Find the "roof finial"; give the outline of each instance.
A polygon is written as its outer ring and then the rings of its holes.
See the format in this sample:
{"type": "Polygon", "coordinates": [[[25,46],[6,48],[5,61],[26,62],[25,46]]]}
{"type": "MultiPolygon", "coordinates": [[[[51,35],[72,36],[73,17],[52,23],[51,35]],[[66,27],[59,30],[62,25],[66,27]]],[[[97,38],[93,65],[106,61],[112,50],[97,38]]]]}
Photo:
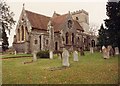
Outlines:
{"type": "Polygon", "coordinates": [[[70,10],[68,13],[70,14],[70,10]]]}
{"type": "Polygon", "coordinates": [[[24,2],[23,5],[23,9],[25,5],[25,4],[24,2]]]}

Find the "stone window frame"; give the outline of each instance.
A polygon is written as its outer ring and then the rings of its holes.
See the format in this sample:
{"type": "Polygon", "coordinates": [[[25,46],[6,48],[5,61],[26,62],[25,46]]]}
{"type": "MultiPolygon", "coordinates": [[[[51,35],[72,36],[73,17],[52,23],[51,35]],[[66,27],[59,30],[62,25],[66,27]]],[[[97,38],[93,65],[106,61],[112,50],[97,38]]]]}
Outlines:
{"type": "Polygon", "coordinates": [[[55,50],[59,50],[59,42],[57,41],[55,41],[55,50]],[[56,42],[57,44],[57,49],[56,46],[56,42]]]}
{"type": "Polygon", "coordinates": [[[22,35],[21,41],[24,41],[24,26],[22,24],[21,29],[21,33],[22,31],[21,37],[22,35]]]}
{"type": "Polygon", "coordinates": [[[46,45],[50,44],[49,43],[48,39],[46,39],[46,45]]]}
{"type": "Polygon", "coordinates": [[[20,42],[20,28],[18,28],[17,31],[17,41],[20,42]]]}
{"type": "Polygon", "coordinates": [[[72,44],[76,43],[75,42],[75,37],[74,33],[72,33],[71,38],[72,44]]]}
{"type": "Polygon", "coordinates": [[[67,31],[65,35],[66,41],[65,39],[67,45],[69,42],[69,33],[67,31]]]}

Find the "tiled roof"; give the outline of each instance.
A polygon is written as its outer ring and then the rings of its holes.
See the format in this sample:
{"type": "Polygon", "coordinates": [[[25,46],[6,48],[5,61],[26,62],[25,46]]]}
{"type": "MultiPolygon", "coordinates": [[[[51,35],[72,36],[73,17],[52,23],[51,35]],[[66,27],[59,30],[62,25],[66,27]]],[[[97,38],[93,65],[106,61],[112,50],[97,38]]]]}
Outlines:
{"type": "MultiPolygon", "coordinates": [[[[50,21],[50,17],[49,17],[39,14],[29,11],[25,10],[26,14],[27,14],[28,20],[29,20],[32,27],[32,28],[44,30],[47,30],[47,26],[49,21],[50,21]]],[[[54,28],[54,32],[58,32],[62,29],[64,28],[64,24],[67,18],[68,14],[61,15],[57,14],[59,16],[54,17],[53,16],[51,20],[54,28]]],[[[82,30],[83,32],[83,29],[79,23],[75,20],[73,20],[74,24],[74,28],[78,30],[82,30]]]]}
{"type": "MultiPolygon", "coordinates": [[[[64,24],[67,18],[68,14],[64,14],[64,15],[59,16],[52,19],[52,24],[54,28],[54,32],[59,32],[63,27],[64,29],[64,24]]],[[[74,28],[78,30],[84,31],[80,24],[75,20],[73,20],[74,24],[74,28]]]]}
{"type": "Polygon", "coordinates": [[[47,25],[50,19],[51,18],[40,14],[39,14],[29,11],[25,10],[25,11],[27,15],[28,19],[30,22],[33,28],[44,30],[47,30],[47,25]]]}
{"type": "Polygon", "coordinates": [[[82,27],[78,22],[79,21],[73,20],[74,22],[74,28],[76,28],[78,30],[84,31],[82,27]]]}
{"type": "Polygon", "coordinates": [[[67,14],[62,15],[57,17],[52,18],[52,24],[54,28],[54,32],[59,32],[61,30],[66,18],[67,18],[67,14]]]}

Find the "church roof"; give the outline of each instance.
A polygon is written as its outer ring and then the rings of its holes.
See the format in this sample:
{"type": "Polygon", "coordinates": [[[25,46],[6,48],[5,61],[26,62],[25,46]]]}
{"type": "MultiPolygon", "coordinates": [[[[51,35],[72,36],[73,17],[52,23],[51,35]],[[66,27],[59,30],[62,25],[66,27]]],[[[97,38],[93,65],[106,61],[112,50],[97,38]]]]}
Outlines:
{"type": "Polygon", "coordinates": [[[73,20],[74,22],[74,28],[76,28],[78,30],[84,31],[82,27],[78,22],[79,21],[73,20]]]}
{"type": "Polygon", "coordinates": [[[25,11],[27,15],[28,19],[30,22],[33,28],[44,30],[47,30],[47,25],[50,19],[51,18],[40,14],[39,14],[29,11],[25,10],[25,11]]]}
{"type": "MultiPolygon", "coordinates": [[[[25,11],[27,16],[29,21],[30,21],[30,23],[32,27],[33,28],[43,30],[47,30],[47,26],[49,21],[51,20],[52,22],[52,24],[54,28],[54,32],[60,32],[58,31],[62,31],[60,30],[64,28],[64,24],[68,16],[68,14],[60,15],[56,13],[58,16],[54,17],[51,18],[43,15],[39,14],[26,10],[25,11]]],[[[78,30],[82,30],[83,32],[83,29],[79,23],[75,20],[73,20],[74,24],[74,28],[76,28],[78,30]]]]}
{"type": "Polygon", "coordinates": [[[59,32],[62,28],[64,23],[67,16],[67,14],[62,15],[57,17],[53,17],[52,20],[52,24],[54,28],[54,32],[59,32]]]}
{"type": "MultiPolygon", "coordinates": [[[[53,17],[52,20],[52,24],[54,28],[54,32],[58,32],[61,31],[62,28],[64,28],[64,24],[67,18],[68,14],[63,14],[65,15],[61,15],[57,17],[53,17]]],[[[74,24],[74,28],[78,30],[84,31],[80,24],[75,20],[73,20],[74,24]]]]}

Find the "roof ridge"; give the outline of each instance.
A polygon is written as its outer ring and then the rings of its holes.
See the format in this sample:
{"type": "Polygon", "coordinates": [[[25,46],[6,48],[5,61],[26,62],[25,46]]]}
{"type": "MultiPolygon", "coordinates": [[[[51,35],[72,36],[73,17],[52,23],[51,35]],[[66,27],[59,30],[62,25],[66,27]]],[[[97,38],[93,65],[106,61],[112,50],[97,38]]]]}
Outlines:
{"type": "Polygon", "coordinates": [[[35,14],[46,17],[51,18],[51,17],[41,14],[31,11],[27,10],[24,11],[30,12],[34,14],[35,14]]]}

